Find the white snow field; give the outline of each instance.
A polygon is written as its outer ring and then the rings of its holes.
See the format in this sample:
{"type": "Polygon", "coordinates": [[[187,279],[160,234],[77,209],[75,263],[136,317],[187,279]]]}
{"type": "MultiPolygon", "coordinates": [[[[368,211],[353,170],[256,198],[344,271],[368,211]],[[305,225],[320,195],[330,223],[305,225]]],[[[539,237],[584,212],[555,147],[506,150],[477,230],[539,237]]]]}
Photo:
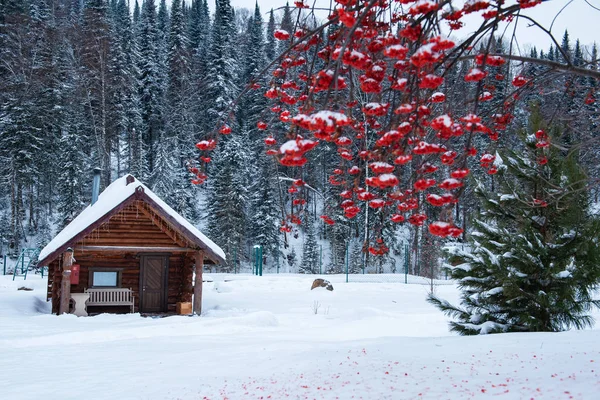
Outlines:
{"type": "MultiPolygon", "coordinates": [[[[0,399],[212,399],[496,399],[600,399],[600,330],[530,334],[507,334],[472,337],[459,337],[448,332],[446,318],[425,300],[429,287],[410,276],[412,284],[344,283],[344,276],[325,276],[335,285],[333,293],[321,288],[309,290],[315,276],[295,275],[270,275],[266,276],[206,274],[204,293],[204,315],[200,317],[176,316],[161,318],[143,318],[138,314],[83,317],[50,315],[45,300],[45,281],[36,274],[13,282],[10,276],[0,276],[0,399]],[[22,285],[35,289],[31,291],[16,291],[22,285]]],[[[435,292],[451,301],[456,301],[458,293],[454,285],[438,285],[435,292]]]]}

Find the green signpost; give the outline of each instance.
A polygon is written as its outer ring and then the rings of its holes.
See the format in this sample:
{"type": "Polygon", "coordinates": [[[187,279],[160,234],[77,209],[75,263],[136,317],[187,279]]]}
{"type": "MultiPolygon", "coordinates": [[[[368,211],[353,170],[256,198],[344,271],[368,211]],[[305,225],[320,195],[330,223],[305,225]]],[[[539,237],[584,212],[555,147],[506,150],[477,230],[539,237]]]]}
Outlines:
{"type": "Polygon", "coordinates": [[[255,264],[253,270],[254,274],[260,276],[262,276],[263,268],[263,251],[262,246],[258,245],[254,245],[255,264]]]}

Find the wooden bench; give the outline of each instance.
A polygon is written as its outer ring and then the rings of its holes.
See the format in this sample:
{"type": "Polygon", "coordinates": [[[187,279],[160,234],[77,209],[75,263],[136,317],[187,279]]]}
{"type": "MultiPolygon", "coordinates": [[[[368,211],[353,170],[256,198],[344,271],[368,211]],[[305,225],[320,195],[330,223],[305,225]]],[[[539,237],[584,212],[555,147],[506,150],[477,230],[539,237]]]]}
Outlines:
{"type": "Polygon", "coordinates": [[[86,302],[86,306],[130,306],[132,314],[134,311],[134,303],[133,290],[126,288],[91,288],[84,291],[90,294],[90,299],[86,302]]]}

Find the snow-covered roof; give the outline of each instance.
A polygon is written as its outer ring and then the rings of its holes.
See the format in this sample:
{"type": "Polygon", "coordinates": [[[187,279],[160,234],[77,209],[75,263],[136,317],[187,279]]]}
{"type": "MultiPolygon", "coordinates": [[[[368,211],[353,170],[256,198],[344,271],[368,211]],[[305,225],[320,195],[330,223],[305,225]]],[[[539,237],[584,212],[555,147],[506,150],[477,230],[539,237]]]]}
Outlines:
{"type": "Polygon", "coordinates": [[[91,225],[99,221],[110,218],[113,211],[125,202],[138,194],[139,200],[153,202],[153,206],[170,218],[183,230],[182,234],[207,252],[210,258],[217,262],[222,262],[226,259],[224,251],[188,221],[180,215],[142,183],[129,174],[114,181],[100,194],[97,201],[85,209],[44,247],[38,257],[40,265],[45,265],[57,256],[62,247],[74,245],[73,241],[91,225]]]}

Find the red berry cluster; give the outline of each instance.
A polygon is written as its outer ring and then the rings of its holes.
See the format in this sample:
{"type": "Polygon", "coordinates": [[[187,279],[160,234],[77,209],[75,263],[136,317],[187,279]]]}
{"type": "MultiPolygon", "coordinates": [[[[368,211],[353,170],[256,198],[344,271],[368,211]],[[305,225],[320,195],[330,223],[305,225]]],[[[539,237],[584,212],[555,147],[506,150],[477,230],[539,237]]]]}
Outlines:
{"type": "MultiPolygon", "coordinates": [[[[309,160],[306,155],[321,143],[334,148],[339,156],[339,166],[328,177],[329,184],[339,187],[342,218],[352,219],[368,207],[397,223],[407,222],[415,226],[425,225],[428,207],[451,207],[456,204],[470,171],[467,167],[468,158],[478,154],[471,141],[475,135],[483,135],[494,141],[499,138],[499,132],[507,129],[514,117],[511,111],[516,98],[508,98],[500,107],[484,117],[477,115],[478,103],[492,101],[496,93],[490,79],[505,80],[504,75],[491,72],[506,63],[506,58],[472,49],[467,42],[457,44],[439,33],[438,24],[442,21],[452,29],[461,27],[465,16],[479,17],[491,24],[509,20],[523,8],[537,6],[541,0],[518,0],[518,6],[507,4],[502,0],[437,1],[427,0],[334,0],[336,6],[331,11],[326,25],[333,25],[336,29],[315,28],[300,17],[294,32],[278,29],[273,33],[276,39],[290,42],[290,50],[280,57],[270,71],[272,76],[267,88],[254,84],[249,88],[262,91],[270,104],[256,127],[265,134],[266,152],[289,170],[290,174],[299,173],[309,160]],[[472,113],[453,112],[453,104],[447,104],[446,69],[458,55],[472,57],[473,65],[462,77],[474,89],[472,113]]],[[[291,224],[301,222],[297,216],[306,202],[302,195],[302,185],[293,184],[288,191],[293,212],[282,222],[281,231],[291,232],[291,224]]],[[[459,237],[463,232],[450,221],[429,222],[428,232],[439,237],[459,237]]],[[[498,172],[494,155],[486,151],[480,159],[480,166],[490,174],[498,172]]],[[[511,79],[514,90],[519,91],[531,85],[531,80],[521,74],[511,79]]],[[[389,251],[376,235],[375,241],[365,249],[376,256],[389,251]]],[[[214,141],[206,140],[196,144],[203,153],[214,149],[214,141]]],[[[539,138],[537,143],[542,151],[547,147],[548,138],[539,138]]],[[[332,217],[325,215],[320,217],[326,225],[336,224],[332,217]]],[[[231,128],[225,125],[220,128],[220,134],[230,134],[231,128]]],[[[308,7],[304,1],[295,1],[295,7],[303,9],[308,7]]],[[[540,155],[539,164],[548,162],[540,155]]],[[[451,212],[443,212],[450,219],[451,212]]]]}

